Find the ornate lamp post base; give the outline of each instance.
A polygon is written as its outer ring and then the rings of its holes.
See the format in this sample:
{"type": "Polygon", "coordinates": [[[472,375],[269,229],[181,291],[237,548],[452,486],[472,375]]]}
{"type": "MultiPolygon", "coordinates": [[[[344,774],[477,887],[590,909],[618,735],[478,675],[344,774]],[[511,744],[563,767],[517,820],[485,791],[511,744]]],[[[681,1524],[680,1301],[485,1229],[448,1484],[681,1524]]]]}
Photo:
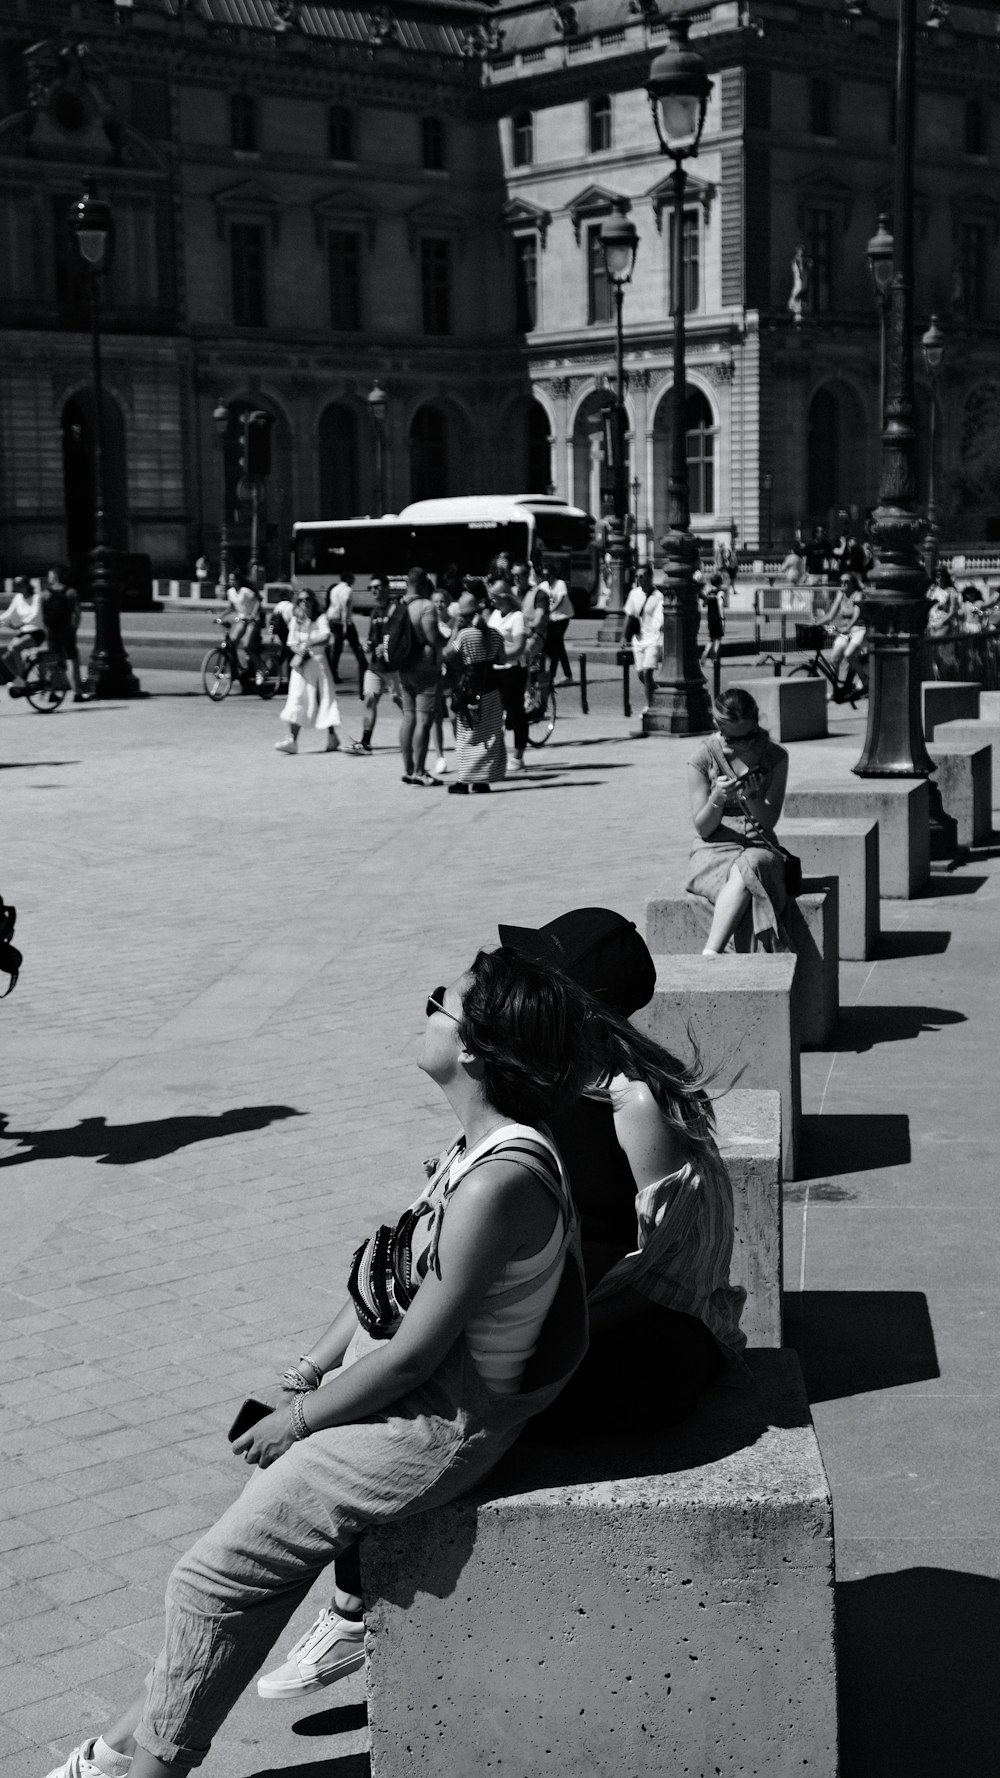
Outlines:
{"type": "Polygon", "coordinates": [[[113,553],[107,545],[99,542],[92,551],[90,585],[95,615],[95,639],[93,652],[88,664],[86,682],[88,693],[94,698],[130,698],[142,695],[140,683],[133,672],[121,636],[119,610],[114,582],[113,553]]]}
{"type": "Polygon", "coordinates": [[[701,669],[698,647],[700,609],[692,575],[698,563],[698,546],[690,532],[672,531],[663,539],[665,576],[663,588],[664,616],[664,655],[652,705],[642,718],[643,735],[698,734],[708,732],[712,726],[709,692],[701,669]]]}
{"type": "Polygon", "coordinates": [[[861,777],[928,777],[937,770],[927,751],[923,735],[921,703],[921,669],[926,600],[881,600],[870,594],[863,600],[868,628],[869,666],[869,705],[867,729],[863,751],[852,771],[861,777]]]}

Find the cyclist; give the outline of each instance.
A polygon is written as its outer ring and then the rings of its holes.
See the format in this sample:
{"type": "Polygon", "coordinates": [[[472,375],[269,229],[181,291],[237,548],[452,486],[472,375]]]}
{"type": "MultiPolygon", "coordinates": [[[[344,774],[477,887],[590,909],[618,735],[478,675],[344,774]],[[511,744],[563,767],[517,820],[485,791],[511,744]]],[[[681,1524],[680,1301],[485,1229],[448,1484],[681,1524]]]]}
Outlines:
{"type": "Polygon", "coordinates": [[[249,666],[254,669],[257,683],[262,683],[263,671],[260,655],[260,642],[262,623],[262,599],[260,593],[247,582],[237,586],[237,576],[230,575],[227,590],[227,601],[233,614],[230,623],[229,639],[238,660],[239,656],[239,643],[243,641],[249,666]]]}
{"type": "Polygon", "coordinates": [[[864,647],[866,638],[866,625],[861,601],[863,592],[862,584],[857,574],[850,572],[841,576],[837,594],[831,607],[818,620],[833,638],[830,654],[830,662],[839,686],[840,662],[844,662],[845,672],[843,686],[849,684],[853,671],[852,662],[864,647]]]}
{"type": "Polygon", "coordinates": [[[14,631],[15,635],[4,651],[3,658],[4,667],[12,679],[9,688],[11,697],[22,697],[25,692],[24,678],[30,653],[45,642],[45,625],[42,610],[42,595],[40,590],[33,590],[25,576],[19,576],[14,579],[12,597],[3,616],[3,624],[14,631]]]}

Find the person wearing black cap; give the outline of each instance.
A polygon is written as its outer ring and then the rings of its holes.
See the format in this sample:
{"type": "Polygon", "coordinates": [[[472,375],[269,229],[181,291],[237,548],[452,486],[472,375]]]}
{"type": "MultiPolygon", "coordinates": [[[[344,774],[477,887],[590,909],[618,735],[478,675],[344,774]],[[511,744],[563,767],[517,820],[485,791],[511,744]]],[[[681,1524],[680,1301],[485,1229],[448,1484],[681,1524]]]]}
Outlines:
{"type": "Polygon", "coordinates": [[[629,1016],[651,999],[656,970],[648,949],[632,923],[611,909],[581,907],[537,928],[499,926],[501,945],[558,969],[591,994],[602,1025],[606,1072],[577,1101],[547,1121],[565,1164],[581,1223],[591,1329],[590,1349],[580,1368],[531,1432],[535,1439],[565,1442],[601,1433],[645,1434],[686,1418],[702,1393],[727,1367],[740,1371],[745,1338],[738,1325],[746,1293],[729,1283],[733,1241],[732,1187],[714,1140],[711,1104],[697,1082],[697,1073],[629,1024],[629,1016]]]}

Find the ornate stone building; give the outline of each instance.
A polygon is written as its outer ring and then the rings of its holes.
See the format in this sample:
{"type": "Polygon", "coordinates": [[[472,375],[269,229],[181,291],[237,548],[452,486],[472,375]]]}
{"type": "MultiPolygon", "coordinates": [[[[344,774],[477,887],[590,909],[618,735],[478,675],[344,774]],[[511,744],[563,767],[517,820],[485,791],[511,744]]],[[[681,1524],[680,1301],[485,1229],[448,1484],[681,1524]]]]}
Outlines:
{"type": "MultiPolygon", "coordinates": [[[[601,412],[613,360],[613,321],[597,238],[603,216],[625,210],[640,232],[635,275],[624,300],[632,486],[640,537],[659,536],[664,524],[671,340],[666,162],[659,154],[643,85],[670,0],[518,0],[489,7],[459,0],[132,0],[0,0],[0,569],[7,573],[80,552],[89,544],[92,406],[86,297],[65,218],[88,169],[114,208],[117,242],[102,296],[109,507],[116,543],[151,557],[157,572],[183,571],[202,548],[215,558],[223,498],[237,547],[247,542],[247,514],[238,501],[237,415],[248,406],[274,415],[267,513],[273,571],[292,519],[375,510],[375,439],[366,397],[376,379],[386,388],[385,497],[390,510],[419,495],[551,487],[597,512],[601,503],[601,412]],[[211,413],[221,397],[235,417],[224,458],[211,413]]],[[[715,82],[700,155],[692,167],[682,249],[689,318],[688,432],[696,529],[764,548],[801,520],[872,503],[877,483],[878,323],[864,252],[880,210],[891,209],[893,0],[703,0],[692,28],[715,82]]],[[[1000,378],[1000,306],[995,277],[1000,229],[1000,44],[994,7],[955,4],[939,28],[921,30],[917,203],[917,315],[940,314],[951,336],[940,393],[944,450],[953,454],[1000,378]]]]}

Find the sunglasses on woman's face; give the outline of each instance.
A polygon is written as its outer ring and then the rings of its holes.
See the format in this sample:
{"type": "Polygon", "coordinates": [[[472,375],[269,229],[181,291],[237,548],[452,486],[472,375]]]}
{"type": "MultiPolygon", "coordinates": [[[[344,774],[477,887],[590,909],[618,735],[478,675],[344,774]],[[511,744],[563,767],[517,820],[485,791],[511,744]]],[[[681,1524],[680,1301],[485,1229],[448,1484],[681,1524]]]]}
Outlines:
{"type": "Polygon", "coordinates": [[[447,1011],[443,1004],[446,987],[442,985],[435,989],[427,999],[425,1009],[425,1015],[429,1018],[438,1013],[442,1013],[458,1024],[462,1022],[460,1018],[447,1011]]]}

